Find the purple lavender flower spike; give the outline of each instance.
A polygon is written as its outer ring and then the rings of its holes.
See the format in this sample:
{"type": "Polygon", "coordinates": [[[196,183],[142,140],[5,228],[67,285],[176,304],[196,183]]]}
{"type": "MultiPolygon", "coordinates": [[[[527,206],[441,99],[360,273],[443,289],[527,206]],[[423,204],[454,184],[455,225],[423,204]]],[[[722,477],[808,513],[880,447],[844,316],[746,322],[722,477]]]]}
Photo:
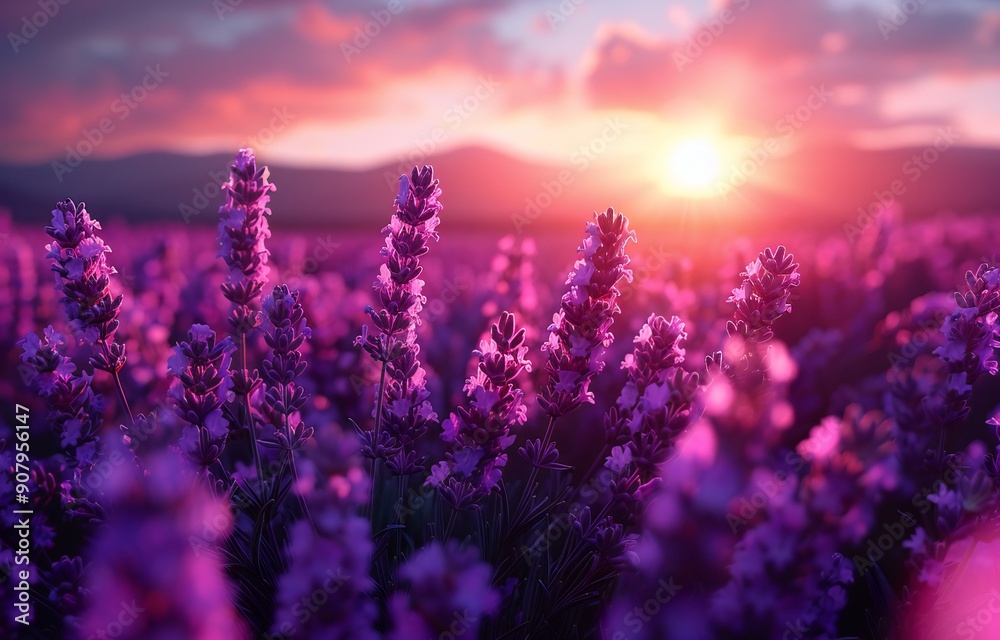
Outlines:
{"type": "Polygon", "coordinates": [[[516,438],[509,433],[511,428],[524,424],[527,416],[522,390],[515,386],[517,376],[523,371],[531,372],[531,363],[526,357],[528,347],[524,346],[525,329],[516,329],[514,315],[504,312],[491,328],[490,338],[482,342],[480,348],[474,352],[479,358],[478,370],[466,381],[465,390],[469,400],[468,406],[461,406],[443,424],[442,438],[453,445],[445,460],[435,465],[426,483],[439,488],[443,497],[454,509],[471,508],[497,487],[507,460],[506,450],[516,438]]]}
{"type": "Polygon", "coordinates": [[[1000,310],[1000,268],[992,268],[983,263],[975,273],[969,271],[966,275],[968,290],[964,292],[956,292],[955,297],[959,308],[946,319],[941,330],[945,337],[945,343],[934,351],[947,365],[949,374],[944,387],[943,397],[931,399],[928,408],[935,421],[944,426],[957,425],[968,416],[973,384],[984,374],[997,375],[1000,344],[1000,328],[997,323],[1000,310]]]}
{"type": "Polygon", "coordinates": [[[669,320],[652,313],[636,337],[633,353],[626,356],[622,364],[628,378],[615,407],[610,410],[605,421],[608,442],[621,458],[627,449],[645,483],[658,475],[657,467],[666,460],[678,436],[695,419],[694,404],[700,387],[698,374],[686,372],[682,367],[686,352],[681,345],[687,337],[684,323],[674,315],[669,320]]]}
{"type": "Polygon", "coordinates": [[[393,640],[435,640],[446,636],[461,640],[473,640],[479,636],[479,628],[483,618],[495,614],[500,606],[500,594],[489,584],[493,570],[490,565],[479,561],[477,551],[473,548],[461,550],[453,542],[445,546],[435,543],[418,552],[399,571],[401,580],[409,586],[409,594],[398,592],[390,598],[389,609],[395,625],[387,637],[393,640]]]}
{"type": "Polygon", "coordinates": [[[56,288],[62,295],[62,303],[70,322],[70,327],[78,336],[101,349],[90,358],[91,365],[112,375],[116,384],[121,404],[130,421],[134,422],[119,374],[126,361],[125,345],[114,338],[119,325],[118,317],[123,300],[123,295],[113,296],[111,292],[111,276],[117,272],[106,260],[111,250],[96,232],[102,229],[100,223],[91,219],[84,203],[75,203],[69,198],[58,203],[52,213],[52,224],[44,230],[54,241],[46,246],[48,253],[46,257],[52,260],[52,269],[56,274],[56,288]]]}
{"type": "Polygon", "coordinates": [[[230,167],[230,180],[225,184],[226,200],[219,210],[218,234],[220,249],[218,254],[230,268],[226,281],[221,287],[224,295],[233,305],[233,310],[227,321],[238,348],[238,363],[232,374],[233,389],[241,410],[237,421],[250,432],[250,444],[258,479],[263,483],[263,469],[258,448],[253,411],[249,398],[261,381],[258,371],[249,367],[247,359],[247,336],[261,324],[257,304],[267,280],[269,252],[265,244],[270,235],[268,220],[271,212],[267,206],[275,186],[268,182],[268,168],[258,168],[252,149],[240,149],[230,167]]]}
{"type": "MultiPolygon", "coordinates": [[[[100,223],[91,219],[84,203],[77,204],[68,199],[58,203],[52,213],[52,224],[44,229],[55,241],[46,246],[48,256],[53,262],[52,269],[57,274],[56,288],[62,295],[62,303],[74,331],[89,342],[112,341],[119,324],[117,319],[123,296],[112,296],[110,290],[110,277],[117,271],[107,263],[107,255],[111,250],[96,232],[102,229],[100,223]]],[[[118,370],[125,359],[123,351],[107,364],[118,370]]]]}
{"type": "Polygon", "coordinates": [[[215,332],[205,325],[196,324],[190,329],[187,339],[174,347],[174,354],[168,359],[168,373],[176,377],[167,394],[172,400],[174,413],[187,424],[183,429],[180,443],[183,454],[200,469],[205,470],[218,459],[226,443],[229,431],[228,422],[223,415],[222,407],[232,386],[230,374],[231,355],[235,348],[230,338],[217,342],[215,332]]]}
{"type": "Polygon", "coordinates": [[[231,178],[225,186],[226,200],[219,210],[219,257],[223,258],[229,268],[228,280],[222,286],[223,295],[235,305],[234,313],[228,320],[234,335],[244,335],[259,325],[259,317],[253,306],[263,291],[269,269],[267,265],[269,254],[264,242],[270,237],[268,221],[271,212],[267,207],[274,185],[268,182],[268,168],[257,167],[252,149],[241,149],[231,166],[231,178]]]}
{"type": "Polygon", "coordinates": [[[66,451],[70,466],[88,469],[95,463],[100,430],[103,420],[104,398],[93,392],[91,385],[92,375],[76,373],[76,367],[70,359],[62,354],[65,346],[62,336],[49,325],[41,338],[32,332],[20,343],[24,346],[21,359],[29,368],[30,381],[50,407],[52,426],[60,436],[61,445],[66,451]]]}
{"type": "Polygon", "coordinates": [[[627,241],[636,239],[635,232],[628,229],[628,218],[610,208],[605,213],[595,214],[595,222],[588,223],[585,237],[579,249],[580,255],[566,281],[569,288],[562,298],[560,310],[554,315],[548,340],[541,348],[550,354],[545,366],[549,380],[538,396],[539,404],[548,415],[554,418],[570,412],[585,403],[593,403],[593,395],[588,389],[590,382],[604,367],[604,353],[615,337],[610,331],[615,316],[620,312],[617,302],[620,292],[617,286],[621,278],[631,282],[632,273],[628,266],[630,260],[625,252],[627,241]]]}
{"type": "Polygon", "coordinates": [[[106,482],[111,501],[116,506],[107,525],[100,530],[91,548],[92,565],[85,578],[90,597],[81,620],[79,637],[117,637],[123,640],[177,639],[202,640],[249,637],[249,632],[232,605],[231,587],[211,541],[217,536],[227,537],[233,520],[227,502],[213,498],[203,485],[193,484],[178,455],[168,451],[149,459],[149,475],[144,475],[131,465],[117,466],[106,482]]]}
{"type": "Polygon", "coordinates": [[[430,404],[416,338],[419,315],[425,301],[422,291],[420,257],[427,253],[429,242],[437,239],[438,214],[442,208],[439,198],[441,191],[429,165],[400,177],[400,190],[394,202],[395,211],[389,224],[383,230],[387,237],[381,253],[386,258],[374,287],[380,309],[366,308],[376,332],[370,332],[366,325],[357,341],[383,368],[382,380],[378,386],[374,430],[362,433],[364,455],[375,459],[384,458],[389,469],[395,474],[406,475],[423,471],[423,462],[414,451],[414,444],[438,419],[430,404]]]}
{"type": "Polygon", "coordinates": [[[950,315],[940,330],[945,336],[945,344],[933,352],[947,363],[951,373],[964,373],[969,384],[973,383],[984,373],[995,376],[997,372],[997,350],[1000,346],[1000,329],[997,325],[997,314],[1000,310],[1000,268],[982,264],[975,273],[968,271],[965,276],[969,291],[954,293],[959,309],[950,315]]]}
{"type": "Polygon", "coordinates": [[[263,301],[264,329],[264,339],[270,350],[262,365],[265,390],[261,409],[275,429],[275,441],[261,441],[263,445],[279,448],[290,453],[301,448],[312,435],[314,429],[306,427],[300,418],[300,411],[308,396],[296,381],[307,367],[300,350],[305,340],[311,336],[302,307],[298,300],[299,293],[288,289],[285,284],[274,288],[273,294],[263,301]]]}
{"type": "Polygon", "coordinates": [[[728,322],[726,328],[729,339],[725,355],[721,351],[707,357],[708,370],[714,373],[724,371],[735,380],[751,383],[762,381],[766,367],[761,346],[771,339],[773,323],[782,315],[793,310],[789,301],[792,287],[800,285],[800,275],[793,256],[783,245],[774,251],[767,247],[740,275],[744,279],[739,287],[734,289],[727,302],[735,303],[736,309],[732,320],[728,322]]]}

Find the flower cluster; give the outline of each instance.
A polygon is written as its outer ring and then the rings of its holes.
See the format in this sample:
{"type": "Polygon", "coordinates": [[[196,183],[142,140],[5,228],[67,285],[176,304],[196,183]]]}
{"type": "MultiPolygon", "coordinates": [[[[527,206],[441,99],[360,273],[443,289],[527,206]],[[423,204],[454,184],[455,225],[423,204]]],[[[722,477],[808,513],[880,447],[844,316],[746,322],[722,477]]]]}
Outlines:
{"type": "Polygon", "coordinates": [[[101,529],[90,550],[90,556],[98,560],[86,577],[86,584],[94,598],[81,620],[79,637],[117,637],[126,640],[144,640],[152,638],[204,640],[247,637],[246,631],[231,603],[229,586],[221,564],[205,538],[205,530],[225,536],[232,521],[226,504],[210,496],[205,486],[193,484],[178,455],[168,451],[150,459],[148,475],[143,475],[131,465],[117,466],[107,481],[108,493],[116,508],[107,527],[101,529]]]}
{"type": "Polygon", "coordinates": [[[374,430],[363,433],[365,455],[375,459],[384,459],[392,473],[407,475],[421,471],[424,467],[415,450],[415,443],[437,419],[428,400],[429,394],[426,388],[426,373],[420,364],[416,333],[420,312],[425,301],[422,291],[420,257],[427,253],[429,242],[437,239],[438,214],[442,208],[439,198],[441,191],[429,165],[400,177],[400,189],[394,204],[395,212],[389,224],[383,230],[387,237],[381,253],[386,258],[373,289],[381,309],[366,308],[378,335],[370,334],[366,325],[358,341],[374,360],[382,364],[382,373],[378,387],[374,430]]]}
{"type": "Polygon", "coordinates": [[[236,306],[228,321],[235,335],[244,335],[259,325],[259,316],[253,306],[263,290],[269,270],[267,266],[269,254],[264,241],[270,237],[268,221],[271,211],[267,208],[274,185],[268,182],[268,168],[258,168],[252,149],[241,149],[232,164],[230,181],[225,184],[226,200],[219,210],[219,255],[229,267],[227,281],[222,286],[223,295],[236,306]]]}
{"type": "Polygon", "coordinates": [[[49,325],[41,338],[36,333],[29,333],[23,341],[22,362],[29,367],[29,376],[33,385],[49,406],[51,423],[68,455],[67,461],[73,466],[88,469],[95,463],[100,430],[103,420],[104,400],[102,396],[95,394],[91,386],[92,376],[85,373],[77,375],[75,364],[63,354],[65,346],[62,336],[49,325]]]}
{"type": "Polygon", "coordinates": [[[540,294],[535,284],[537,246],[533,238],[525,237],[517,239],[513,236],[506,236],[498,242],[498,253],[490,264],[491,269],[482,286],[486,298],[482,305],[482,316],[487,319],[495,318],[501,311],[506,310],[517,316],[526,332],[525,337],[527,343],[535,345],[541,321],[540,306],[540,294]]]}
{"type": "Polygon", "coordinates": [[[201,469],[206,469],[219,459],[229,434],[229,425],[223,414],[222,407],[232,386],[230,373],[231,355],[235,348],[230,337],[218,342],[215,332],[205,325],[197,324],[191,327],[186,340],[177,344],[168,362],[168,373],[175,378],[171,385],[168,394],[172,401],[174,413],[186,423],[180,441],[181,448],[186,457],[201,469]]]}
{"type": "Polygon", "coordinates": [[[972,386],[982,374],[996,375],[998,368],[998,350],[1000,346],[1000,331],[997,320],[1000,309],[1000,268],[992,268],[982,263],[975,273],[969,271],[966,275],[968,291],[955,293],[959,309],[949,316],[942,327],[946,342],[934,351],[947,365],[949,373],[943,397],[934,402],[931,411],[937,423],[946,426],[958,424],[968,416],[972,386]]]}
{"type": "Polygon", "coordinates": [[[379,637],[374,630],[376,607],[369,595],[371,584],[368,573],[373,546],[367,521],[361,517],[340,513],[334,518],[327,510],[319,509],[321,523],[317,531],[308,521],[300,520],[291,527],[289,554],[291,561],[287,572],[281,576],[278,593],[276,617],[269,638],[305,638],[319,640],[375,640],[379,637]]]}
{"type": "Polygon", "coordinates": [[[852,565],[837,552],[837,539],[810,519],[808,505],[801,502],[792,490],[773,496],[767,508],[768,519],[749,530],[735,548],[732,560],[730,582],[713,596],[711,621],[716,638],[742,638],[752,628],[756,637],[779,638],[791,628],[804,637],[834,637],[836,621],[847,600],[845,586],[853,581],[852,565]]]}
{"type": "Polygon", "coordinates": [[[507,460],[506,450],[515,439],[510,433],[511,428],[524,424],[527,417],[522,390],[515,386],[517,376],[523,371],[531,372],[531,364],[526,356],[528,348],[524,346],[525,330],[516,328],[514,315],[504,312],[491,328],[490,338],[482,342],[480,348],[474,352],[479,358],[478,370],[466,382],[465,389],[470,405],[460,407],[443,424],[442,439],[452,445],[444,460],[434,466],[427,483],[440,488],[443,498],[454,508],[470,508],[497,487],[507,460]]]}
{"type": "Polygon", "coordinates": [[[275,614],[269,638],[305,638],[345,640],[376,640],[375,623],[379,612],[371,594],[373,585],[369,571],[374,547],[368,520],[357,515],[358,507],[367,501],[371,483],[362,469],[358,443],[353,433],[344,433],[335,424],[317,424],[317,437],[307,442],[299,481],[315,524],[303,518],[292,525],[289,532],[288,569],[279,579],[275,614]]]}
{"type": "Polygon", "coordinates": [[[568,289],[561,299],[560,310],[554,315],[548,340],[542,347],[549,354],[545,365],[548,381],[537,397],[540,405],[551,418],[567,414],[585,403],[593,403],[593,395],[589,390],[590,381],[604,369],[604,352],[614,339],[610,330],[615,317],[620,311],[617,301],[620,294],[618,283],[623,279],[631,282],[632,272],[628,267],[630,260],[626,253],[626,245],[630,240],[635,241],[635,233],[629,230],[627,217],[610,209],[595,215],[595,221],[587,224],[586,236],[578,250],[580,254],[566,281],[568,289]]]}
{"type": "Polygon", "coordinates": [[[264,339],[270,350],[263,363],[262,367],[265,390],[262,402],[262,410],[275,430],[274,440],[263,444],[277,447],[287,452],[298,450],[312,435],[313,429],[307,428],[300,418],[300,412],[307,398],[303,389],[297,381],[307,367],[300,350],[307,337],[311,336],[302,307],[298,300],[298,292],[289,290],[286,285],[276,286],[271,296],[263,301],[264,329],[264,339]]]}
{"type": "Polygon", "coordinates": [[[112,338],[118,327],[117,317],[123,296],[112,297],[110,290],[110,276],[117,271],[107,263],[106,256],[111,250],[96,232],[102,229],[100,223],[91,219],[84,203],[76,203],[68,199],[58,203],[52,213],[52,224],[46,227],[46,233],[55,240],[45,247],[48,251],[47,257],[53,261],[52,269],[57,275],[56,288],[63,295],[62,302],[72,327],[83,337],[92,341],[112,338]]]}
{"type": "Polygon", "coordinates": [[[752,384],[761,380],[767,367],[760,347],[773,337],[773,323],[782,315],[792,310],[789,301],[791,288],[800,285],[800,275],[792,254],[786,251],[783,245],[774,251],[767,247],[740,275],[743,279],[741,286],[733,290],[728,302],[735,303],[736,309],[732,320],[727,323],[728,341],[724,352],[718,352],[708,358],[709,370],[716,371],[722,370],[735,380],[752,384]]]}
{"type": "Polygon", "coordinates": [[[95,367],[116,374],[125,364],[125,345],[114,340],[119,324],[118,317],[124,296],[111,294],[111,277],[117,271],[107,263],[107,255],[112,251],[95,231],[101,230],[100,222],[91,219],[84,203],[76,203],[68,199],[58,203],[52,213],[52,222],[45,232],[55,240],[46,246],[53,271],[57,274],[56,288],[62,295],[62,303],[74,332],[88,342],[100,344],[102,351],[94,356],[92,362],[95,367]]]}
{"type": "Polygon", "coordinates": [[[700,387],[698,374],[686,372],[681,366],[685,357],[685,350],[681,345],[687,338],[683,323],[675,316],[668,319],[652,313],[634,340],[634,352],[627,355],[622,364],[628,378],[616,404],[608,413],[604,422],[609,445],[613,446],[609,464],[613,471],[620,470],[628,462],[635,462],[644,482],[656,477],[658,465],[665,461],[677,438],[693,419],[693,406],[700,387]]]}
{"type": "Polygon", "coordinates": [[[414,555],[400,570],[400,575],[409,592],[397,592],[391,597],[389,605],[395,625],[388,637],[394,640],[431,640],[448,637],[458,640],[473,640],[478,637],[482,619],[497,612],[500,602],[500,595],[490,584],[492,569],[488,564],[479,561],[477,551],[473,548],[461,549],[453,543],[446,545],[434,543],[414,555]]]}

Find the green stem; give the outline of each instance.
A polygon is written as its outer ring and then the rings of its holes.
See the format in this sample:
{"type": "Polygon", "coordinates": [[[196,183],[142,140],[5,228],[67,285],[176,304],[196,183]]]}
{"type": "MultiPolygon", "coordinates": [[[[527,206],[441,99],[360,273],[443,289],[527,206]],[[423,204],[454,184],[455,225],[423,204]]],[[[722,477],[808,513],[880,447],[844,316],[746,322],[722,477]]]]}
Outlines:
{"type": "MultiPolygon", "coordinates": [[[[245,415],[245,421],[251,440],[250,444],[259,484],[262,496],[264,491],[265,481],[263,474],[263,468],[258,448],[256,427],[254,421],[248,394],[242,394],[243,408],[245,415]]],[[[244,378],[248,375],[248,361],[246,331],[241,331],[240,357],[244,378]]]]}
{"type": "Polygon", "coordinates": [[[457,517],[457,509],[451,509],[451,513],[449,519],[445,532],[444,538],[443,539],[445,542],[450,539],[457,517]]]}
{"type": "MultiPolygon", "coordinates": [[[[384,359],[381,364],[380,380],[378,387],[378,396],[376,400],[376,412],[374,428],[374,436],[373,443],[376,447],[380,441],[381,424],[384,402],[384,387],[387,367],[387,363],[384,359]]],[[[371,523],[373,531],[375,530],[374,509],[376,495],[376,491],[378,487],[378,458],[373,458],[372,463],[372,482],[369,500],[368,516],[371,523]]]]}
{"type": "MultiPolygon", "coordinates": [[[[118,370],[112,370],[111,373],[115,383],[119,399],[128,417],[131,428],[135,426],[134,418],[128,402],[118,370]]],[[[107,338],[101,338],[101,345],[107,360],[110,364],[110,350],[107,343],[107,338]]]]}
{"type": "MultiPolygon", "coordinates": [[[[529,498],[534,492],[534,484],[537,478],[538,468],[534,463],[531,468],[528,480],[522,493],[517,507],[514,513],[513,521],[511,528],[515,528],[513,524],[520,524],[520,521],[523,516],[523,511],[527,508],[529,498]]],[[[539,452],[544,453],[551,439],[554,428],[555,421],[555,417],[550,416],[546,431],[543,438],[539,452]]]]}

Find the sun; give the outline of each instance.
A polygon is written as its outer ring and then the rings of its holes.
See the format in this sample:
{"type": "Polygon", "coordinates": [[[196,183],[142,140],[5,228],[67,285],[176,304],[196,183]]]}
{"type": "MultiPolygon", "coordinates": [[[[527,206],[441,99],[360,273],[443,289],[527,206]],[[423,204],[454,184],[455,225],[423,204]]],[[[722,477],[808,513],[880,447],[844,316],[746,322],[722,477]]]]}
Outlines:
{"type": "Polygon", "coordinates": [[[706,138],[691,138],[682,141],[667,150],[665,173],[661,178],[667,191],[675,195],[689,197],[708,197],[715,193],[714,186],[720,175],[721,163],[721,156],[718,145],[706,138]]]}

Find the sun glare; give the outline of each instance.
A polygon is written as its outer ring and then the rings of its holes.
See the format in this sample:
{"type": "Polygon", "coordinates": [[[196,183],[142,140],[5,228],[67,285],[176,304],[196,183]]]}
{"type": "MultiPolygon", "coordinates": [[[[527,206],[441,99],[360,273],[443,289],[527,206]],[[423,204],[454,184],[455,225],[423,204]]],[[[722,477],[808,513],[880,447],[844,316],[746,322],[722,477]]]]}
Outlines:
{"type": "Polygon", "coordinates": [[[664,185],[669,192],[675,195],[690,197],[706,197],[715,193],[715,184],[720,174],[721,160],[718,147],[708,139],[700,138],[693,138],[681,142],[669,149],[666,156],[666,175],[661,178],[665,181],[664,185]]]}

